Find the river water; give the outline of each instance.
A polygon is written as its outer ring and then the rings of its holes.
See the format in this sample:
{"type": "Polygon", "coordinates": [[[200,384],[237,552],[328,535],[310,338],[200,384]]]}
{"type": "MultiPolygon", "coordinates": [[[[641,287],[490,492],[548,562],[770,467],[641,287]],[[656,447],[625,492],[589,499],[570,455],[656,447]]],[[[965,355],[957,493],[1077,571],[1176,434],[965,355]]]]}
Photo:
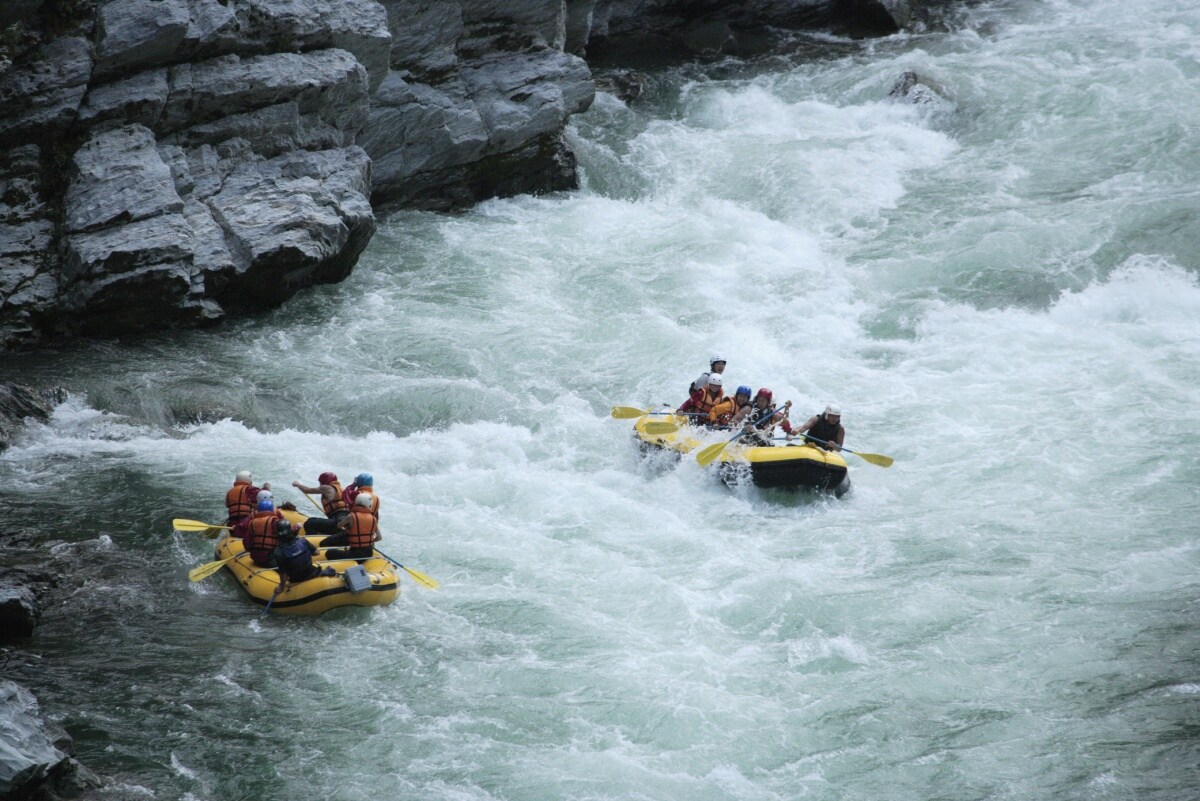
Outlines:
{"type": "Polygon", "coordinates": [[[304,293],[278,311],[211,330],[5,356],[0,379],[67,386],[73,397],[0,457],[0,509],[8,522],[52,541],[53,562],[68,572],[28,649],[5,653],[5,674],[29,685],[76,740],[80,758],[130,799],[267,799],[617,800],[1190,799],[1200,787],[1199,484],[1200,472],[1200,8],[1167,0],[976,4],[943,29],[859,44],[824,37],[798,41],[796,57],[657,72],[645,99],[630,107],[605,94],[569,130],[585,182],[578,193],[491,201],[457,217],[407,211],[386,217],[350,281],[304,293]],[[304,508],[289,482],[326,471],[375,474],[387,553],[441,581],[436,593],[411,583],[391,607],[265,621],[222,573],[193,585],[186,570],[211,558],[211,542],[171,531],[171,517],[222,519],[222,494],[243,466],[304,508]],[[728,357],[727,381],[770,387],[804,416],[833,399],[843,406],[849,448],[896,458],[889,470],[849,457],[855,489],[843,499],[725,487],[694,463],[642,463],[609,406],[678,402],[713,350],[728,357]],[[909,68],[940,82],[956,102],[919,107],[886,99],[893,80],[909,68]]]}

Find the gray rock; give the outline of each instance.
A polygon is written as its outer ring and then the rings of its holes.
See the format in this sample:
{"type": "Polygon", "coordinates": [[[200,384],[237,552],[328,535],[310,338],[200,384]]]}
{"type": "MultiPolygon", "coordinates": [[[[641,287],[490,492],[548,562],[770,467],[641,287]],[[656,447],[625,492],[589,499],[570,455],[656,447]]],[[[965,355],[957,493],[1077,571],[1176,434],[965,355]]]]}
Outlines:
{"type": "Polygon", "coordinates": [[[889,92],[889,97],[895,100],[911,103],[915,105],[949,111],[955,109],[956,103],[950,91],[932,79],[911,70],[906,70],[894,83],[889,92]]]}
{"type": "Polygon", "coordinates": [[[59,728],[48,724],[42,717],[37,701],[27,689],[9,680],[0,680],[0,797],[12,799],[74,797],[101,784],[97,778],[72,758],[73,745],[69,737],[59,728]]]}
{"type": "Polygon", "coordinates": [[[65,198],[66,230],[71,233],[85,232],[119,223],[128,223],[182,210],[183,204],[175,188],[171,172],[159,154],[154,134],[143,125],[134,124],[96,134],[75,153],[73,168],[65,198]]]}
{"type": "Polygon", "coordinates": [[[568,116],[587,109],[594,98],[594,85],[585,62],[577,57],[552,50],[544,50],[528,53],[507,55],[478,62],[463,70],[463,81],[478,108],[489,135],[489,151],[504,152],[562,129],[568,116]]]}
{"type": "Polygon", "coordinates": [[[31,637],[40,619],[41,611],[33,592],[24,586],[0,583],[0,643],[31,637]]]}
{"type": "Polygon", "coordinates": [[[340,120],[342,128],[355,131],[365,123],[367,96],[366,72],[350,53],[339,48],[308,53],[280,53],[243,59],[233,54],[198,64],[184,64],[170,70],[170,93],[158,131],[165,132],[193,127],[223,118],[289,102],[295,103],[300,113],[315,113],[327,120],[340,120]]]}
{"type": "Polygon", "coordinates": [[[99,7],[96,30],[96,76],[102,78],[164,65],[173,61],[189,27],[190,14],[186,0],[110,0],[99,7]]]}
{"type": "Polygon", "coordinates": [[[123,123],[137,123],[152,129],[156,126],[167,100],[168,92],[167,68],[163,67],[137,73],[130,77],[94,87],[88,91],[79,113],[79,123],[90,128],[108,120],[118,120],[123,123]]]}
{"type": "Polygon", "coordinates": [[[38,139],[49,141],[62,136],[68,127],[73,124],[85,93],[92,67],[91,44],[84,37],[63,37],[54,39],[40,47],[33,61],[21,69],[12,69],[0,75],[0,148],[32,142],[38,139]]]}
{"type": "Polygon", "coordinates": [[[262,162],[245,164],[225,181],[221,191],[207,201],[216,222],[225,232],[237,273],[224,288],[220,298],[222,304],[248,308],[279,304],[304,285],[344,280],[374,231],[374,214],[367,199],[370,183],[370,161],[360,147],[318,152],[293,152],[262,162]]]}
{"type": "Polygon", "coordinates": [[[16,433],[30,419],[42,422],[49,420],[54,407],[65,400],[65,394],[60,389],[39,391],[20,385],[8,383],[0,383],[0,451],[9,446],[16,433]]]}

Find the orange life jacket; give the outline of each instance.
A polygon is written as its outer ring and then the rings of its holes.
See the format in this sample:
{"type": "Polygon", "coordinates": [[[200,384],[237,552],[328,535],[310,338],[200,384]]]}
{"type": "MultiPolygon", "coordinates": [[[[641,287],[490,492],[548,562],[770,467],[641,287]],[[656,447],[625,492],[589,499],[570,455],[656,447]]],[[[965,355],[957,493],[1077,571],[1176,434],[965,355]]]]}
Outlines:
{"type": "Polygon", "coordinates": [[[343,489],[339,482],[333,481],[328,485],[334,488],[336,495],[332,501],[326,500],[322,495],[322,504],[326,517],[332,518],[339,512],[346,511],[348,508],[346,501],[342,499],[343,489]]]}
{"type": "Polygon", "coordinates": [[[251,515],[254,511],[247,493],[252,487],[250,482],[238,480],[226,494],[225,503],[227,507],[229,520],[236,521],[251,515]]]}
{"type": "Polygon", "coordinates": [[[724,399],[723,387],[719,388],[715,395],[711,395],[707,386],[701,396],[693,402],[693,409],[697,412],[706,415],[720,402],[724,399]]]}
{"type": "Polygon", "coordinates": [[[374,536],[378,529],[378,520],[371,512],[361,508],[353,508],[349,517],[348,540],[348,547],[354,549],[373,548],[374,536]]]}
{"type": "Polygon", "coordinates": [[[271,552],[278,543],[277,521],[282,520],[282,515],[277,511],[265,511],[255,513],[249,524],[249,533],[247,537],[247,550],[254,552],[271,552]]]}
{"type": "Polygon", "coordinates": [[[730,424],[734,416],[740,409],[735,398],[727,397],[718,403],[710,410],[708,419],[710,423],[724,426],[730,424]]]}
{"type": "Polygon", "coordinates": [[[380,502],[378,497],[373,491],[372,487],[361,487],[358,494],[354,497],[356,501],[359,494],[367,494],[371,499],[371,513],[378,521],[380,502]]]}

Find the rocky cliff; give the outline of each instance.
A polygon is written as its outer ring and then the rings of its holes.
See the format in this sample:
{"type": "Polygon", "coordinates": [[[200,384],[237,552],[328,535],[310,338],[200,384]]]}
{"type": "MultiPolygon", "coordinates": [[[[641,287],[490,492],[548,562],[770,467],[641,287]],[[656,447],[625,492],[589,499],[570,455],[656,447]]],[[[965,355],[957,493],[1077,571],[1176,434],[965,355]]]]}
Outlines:
{"type": "Polygon", "coordinates": [[[58,335],[103,335],[214,323],[231,313],[277,306],[304,286],[343,280],[375,231],[374,207],[392,203],[447,211],[493,196],[574,188],[576,164],[561,135],[569,116],[589,108],[595,89],[585,56],[616,61],[640,51],[689,55],[745,52],[778,27],[823,26],[873,34],[895,30],[909,18],[908,0],[507,0],[10,0],[0,5],[0,350],[58,335]]]}

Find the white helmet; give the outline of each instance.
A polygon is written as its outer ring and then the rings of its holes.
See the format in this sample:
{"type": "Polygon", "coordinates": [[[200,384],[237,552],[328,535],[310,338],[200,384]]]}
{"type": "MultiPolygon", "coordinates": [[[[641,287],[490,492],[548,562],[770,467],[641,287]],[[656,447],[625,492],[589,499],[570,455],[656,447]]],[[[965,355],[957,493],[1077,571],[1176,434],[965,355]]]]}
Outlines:
{"type": "Polygon", "coordinates": [[[371,493],[360,492],[355,499],[355,506],[361,506],[370,508],[372,505],[371,493]]]}
{"type": "Polygon", "coordinates": [[[721,387],[723,383],[722,376],[718,373],[711,373],[708,378],[708,386],[713,387],[721,387]]]}
{"type": "Polygon", "coordinates": [[[267,489],[261,489],[257,495],[258,500],[273,499],[273,494],[271,490],[267,489]]]}
{"type": "Polygon", "coordinates": [[[240,481],[244,481],[248,482],[252,481],[252,475],[251,471],[243,469],[244,470],[240,470],[236,473],[235,480],[240,481]]]}
{"type": "Polygon", "coordinates": [[[726,358],[718,353],[713,353],[710,357],[709,362],[710,366],[714,365],[719,362],[726,362],[726,358]]]}
{"type": "Polygon", "coordinates": [[[835,403],[829,402],[825,408],[824,415],[829,416],[841,416],[841,411],[840,406],[835,403]]]}

